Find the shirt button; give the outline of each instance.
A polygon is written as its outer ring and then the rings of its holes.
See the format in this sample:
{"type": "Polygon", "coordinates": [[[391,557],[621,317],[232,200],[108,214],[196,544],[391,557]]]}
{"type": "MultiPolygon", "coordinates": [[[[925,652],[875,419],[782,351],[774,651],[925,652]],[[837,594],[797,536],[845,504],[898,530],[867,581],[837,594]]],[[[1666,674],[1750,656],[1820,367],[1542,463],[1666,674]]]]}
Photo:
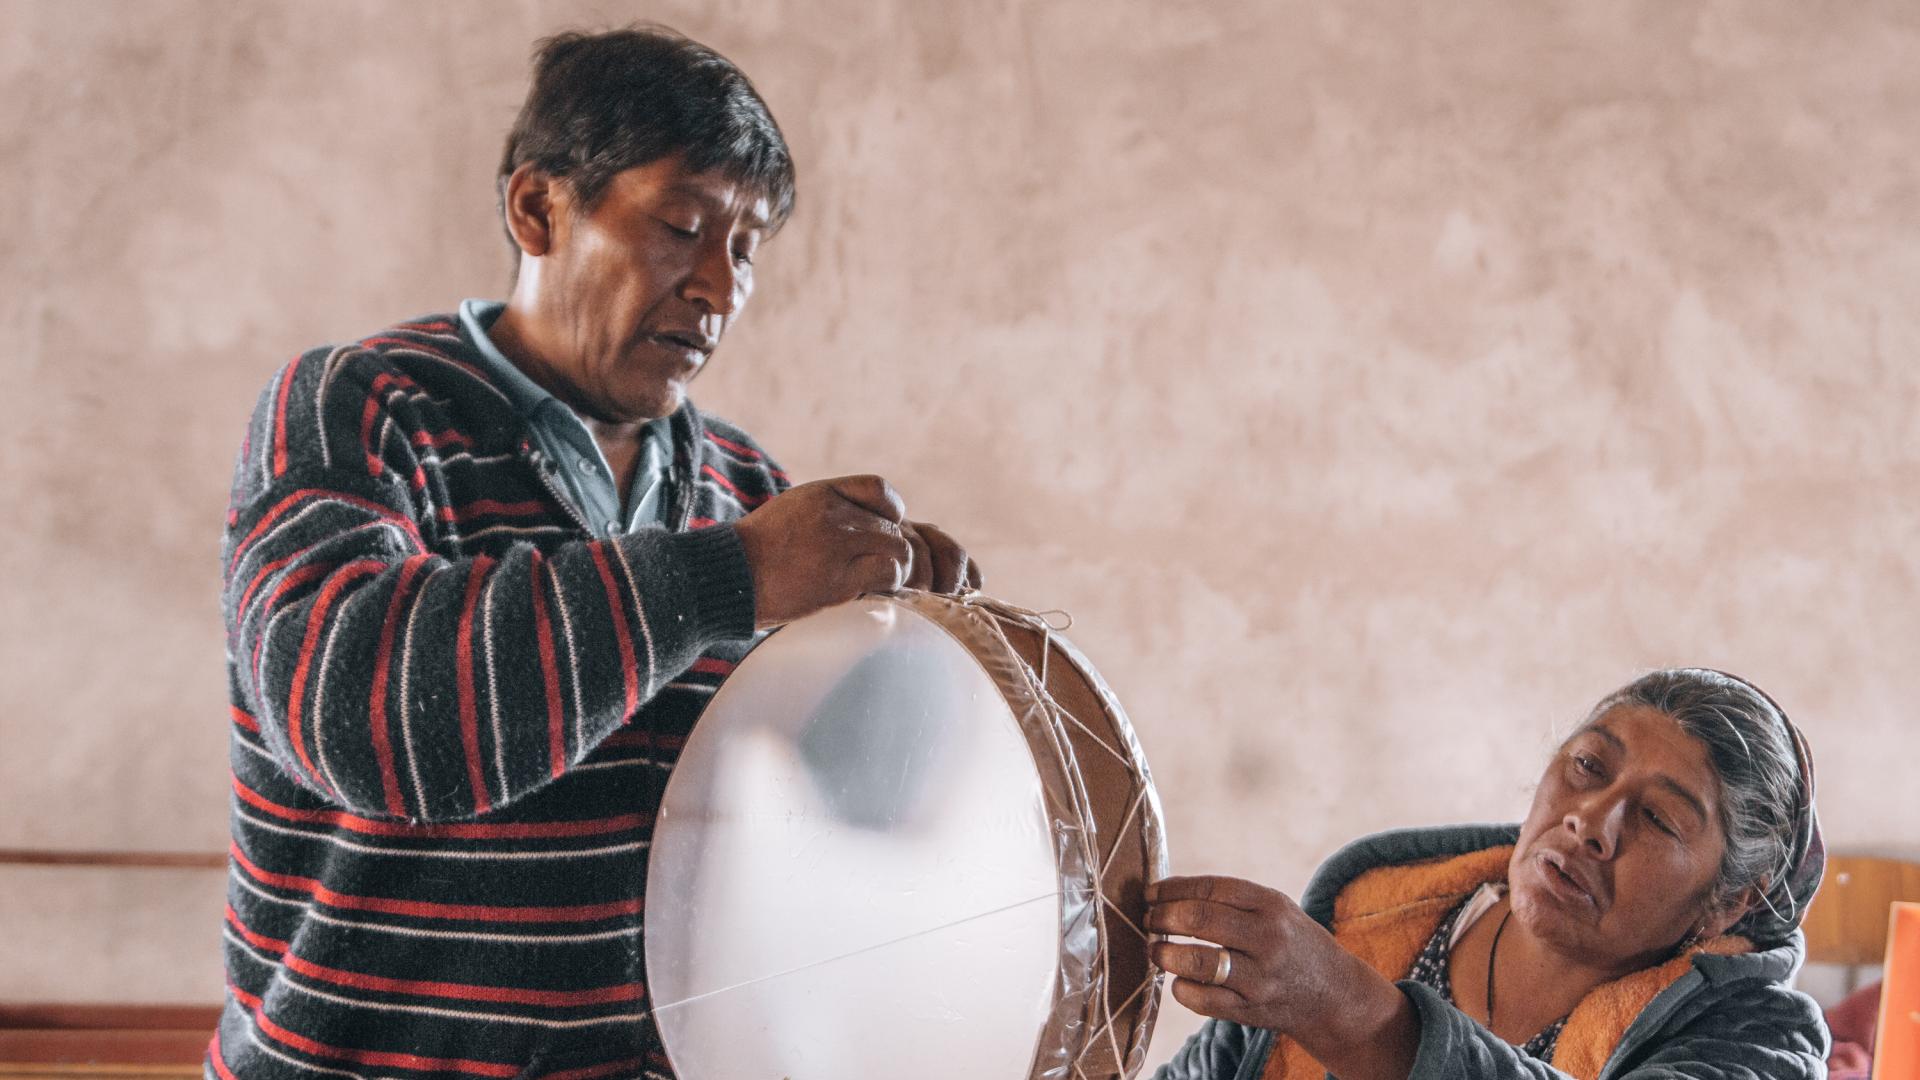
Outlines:
{"type": "Polygon", "coordinates": [[[595,464],[589,459],[582,457],[578,462],[580,470],[584,473],[591,474],[595,472],[595,464]]]}
{"type": "Polygon", "coordinates": [[[621,531],[621,526],[619,522],[615,520],[609,520],[606,524],[606,529],[609,534],[619,534],[621,531]]]}

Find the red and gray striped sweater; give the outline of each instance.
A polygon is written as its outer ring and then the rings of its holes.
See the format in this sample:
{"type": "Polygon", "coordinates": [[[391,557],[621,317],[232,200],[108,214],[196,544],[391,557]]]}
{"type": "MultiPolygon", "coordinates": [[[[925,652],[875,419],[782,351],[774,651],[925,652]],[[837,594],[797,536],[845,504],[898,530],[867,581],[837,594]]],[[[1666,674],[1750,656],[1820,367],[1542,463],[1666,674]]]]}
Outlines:
{"type": "Polygon", "coordinates": [[[677,751],[709,696],[752,642],[752,583],[736,532],[727,523],[787,487],[787,479],[745,434],[687,406],[674,416],[673,527],[594,540],[454,317],[433,316],[295,359],[263,391],[236,468],[223,561],[231,709],[232,837],[225,939],[228,1002],[208,1059],[209,1076],[233,1078],[474,1076],[492,1078],[666,1075],[643,979],[641,908],[652,820],[677,751]]]}

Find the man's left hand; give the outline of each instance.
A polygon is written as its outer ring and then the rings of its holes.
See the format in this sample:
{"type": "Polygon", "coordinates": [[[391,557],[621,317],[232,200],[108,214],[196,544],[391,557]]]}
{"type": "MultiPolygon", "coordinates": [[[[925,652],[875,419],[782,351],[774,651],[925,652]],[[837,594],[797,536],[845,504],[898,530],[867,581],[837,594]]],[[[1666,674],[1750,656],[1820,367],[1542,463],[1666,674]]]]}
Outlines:
{"type": "Polygon", "coordinates": [[[960,544],[938,526],[923,522],[907,522],[902,530],[912,549],[912,560],[905,587],[952,595],[967,589],[979,589],[982,582],[981,569],[960,544]]]}

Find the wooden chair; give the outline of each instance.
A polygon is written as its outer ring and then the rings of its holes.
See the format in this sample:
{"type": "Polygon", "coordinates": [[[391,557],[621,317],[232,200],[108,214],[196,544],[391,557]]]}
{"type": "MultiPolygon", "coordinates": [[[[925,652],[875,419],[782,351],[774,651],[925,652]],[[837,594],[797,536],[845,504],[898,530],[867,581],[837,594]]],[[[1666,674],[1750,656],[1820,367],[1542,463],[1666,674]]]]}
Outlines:
{"type": "Polygon", "coordinates": [[[1823,882],[1803,923],[1809,962],[1843,965],[1847,993],[1856,989],[1859,966],[1882,964],[1887,948],[1890,906],[1896,902],[1920,902],[1920,863],[1867,856],[1830,855],[1823,882]]]}
{"type": "Polygon", "coordinates": [[[1873,1078],[1877,1080],[1907,1080],[1920,1074],[1920,904],[1904,903],[1894,905],[1890,922],[1891,946],[1886,957],[1885,980],[1877,1023],[1873,1078]]]}

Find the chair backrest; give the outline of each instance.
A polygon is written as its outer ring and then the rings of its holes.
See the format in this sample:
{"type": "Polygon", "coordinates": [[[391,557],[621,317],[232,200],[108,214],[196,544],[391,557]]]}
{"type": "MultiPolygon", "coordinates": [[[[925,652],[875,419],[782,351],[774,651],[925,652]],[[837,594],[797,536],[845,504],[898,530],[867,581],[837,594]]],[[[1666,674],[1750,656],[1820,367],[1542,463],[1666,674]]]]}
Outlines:
{"type": "Polygon", "coordinates": [[[1867,856],[1829,855],[1823,881],[1803,923],[1810,962],[1849,965],[1881,964],[1887,947],[1890,906],[1897,901],[1920,902],[1920,863],[1867,856]]]}
{"type": "Polygon", "coordinates": [[[1920,1075],[1920,904],[1896,903],[1891,910],[1889,947],[1885,959],[1885,981],[1881,997],[1874,1048],[1874,1080],[1907,1080],[1920,1075]]]}

